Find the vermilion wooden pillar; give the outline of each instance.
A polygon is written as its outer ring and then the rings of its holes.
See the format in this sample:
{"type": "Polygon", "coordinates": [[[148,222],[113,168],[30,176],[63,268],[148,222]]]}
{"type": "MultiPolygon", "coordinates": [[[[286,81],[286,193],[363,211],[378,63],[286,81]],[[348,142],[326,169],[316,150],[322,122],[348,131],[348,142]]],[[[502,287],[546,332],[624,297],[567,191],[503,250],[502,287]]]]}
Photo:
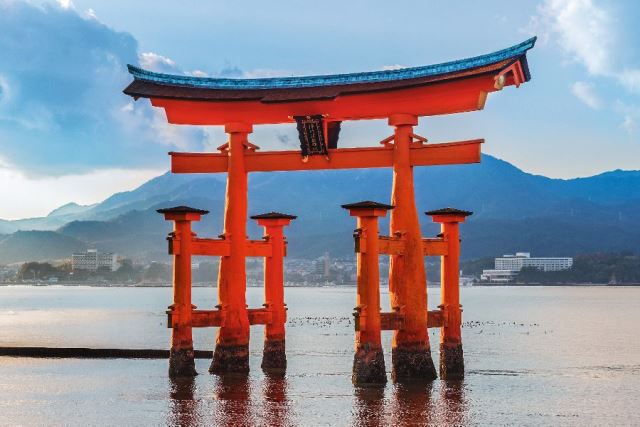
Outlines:
{"type": "Polygon", "coordinates": [[[170,251],[174,255],[173,272],[173,303],[168,309],[178,318],[172,329],[171,347],[169,362],[169,376],[173,377],[188,376],[193,376],[197,374],[195,370],[193,342],[192,337],[191,269],[192,249],[192,240],[191,221],[199,221],[202,215],[209,212],[184,206],[179,206],[173,208],[159,209],[158,212],[164,214],[165,219],[174,221],[174,230],[170,235],[168,239],[171,246],[170,251]]]}
{"type": "Polygon", "coordinates": [[[245,257],[246,253],[247,193],[247,173],[245,167],[245,154],[248,144],[247,135],[252,132],[252,126],[244,123],[230,123],[225,126],[225,132],[229,134],[228,151],[228,170],[224,222],[224,236],[230,243],[230,255],[221,257],[218,280],[218,302],[224,314],[224,323],[218,331],[213,359],[209,369],[210,373],[249,373],[249,321],[246,303],[246,276],[245,257]]]}
{"type": "Polygon", "coordinates": [[[394,331],[392,345],[392,378],[396,381],[433,381],[437,376],[431,355],[427,326],[427,292],[421,233],[415,201],[413,171],[410,160],[410,149],[412,142],[413,126],[417,125],[418,121],[416,116],[405,114],[396,114],[389,117],[389,124],[395,127],[393,161],[392,205],[396,208],[391,212],[390,223],[390,235],[401,235],[404,241],[404,250],[402,255],[394,255],[390,256],[389,289],[392,308],[404,315],[404,328],[394,331]]]}
{"type": "Polygon", "coordinates": [[[385,216],[387,212],[392,206],[367,201],[341,206],[349,211],[351,216],[357,216],[357,230],[360,246],[357,251],[357,292],[355,351],[352,375],[352,383],[359,385],[368,385],[385,384],[387,380],[384,358],[381,342],[381,322],[380,305],[378,217],[385,216]]]}
{"type": "Polygon", "coordinates": [[[444,313],[444,324],[441,329],[440,342],[440,374],[442,379],[462,379],[464,375],[464,360],[461,336],[461,309],[459,293],[459,269],[460,247],[459,225],[471,212],[450,208],[427,212],[436,223],[441,223],[441,231],[444,239],[447,243],[447,254],[441,257],[441,309],[444,313]]]}
{"type": "Polygon", "coordinates": [[[287,364],[285,348],[285,336],[286,306],[284,300],[284,258],[286,250],[286,244],[283,232],[283,227],[288,225],[296,216],[274,212],[252,216],[252,219],[257,220],[258,224],[264,227],[264,238],[268,240],[271,245],[271,255],[266,257],[264,263],[264,285],[265,307],[270,314],[270,319],[265,327],[265,338],[261,368],[267,372],[281,374],[285,372],[287,364]]]}

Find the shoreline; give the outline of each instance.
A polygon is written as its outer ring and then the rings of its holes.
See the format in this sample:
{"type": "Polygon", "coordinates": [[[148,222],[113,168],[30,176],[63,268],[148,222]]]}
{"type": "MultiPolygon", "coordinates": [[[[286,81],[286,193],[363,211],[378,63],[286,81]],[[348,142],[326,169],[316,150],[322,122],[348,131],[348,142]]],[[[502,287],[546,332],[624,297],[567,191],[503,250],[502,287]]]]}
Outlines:
{"type": "MultiPolygon", "coordinates": [[[[45,288],[66,287],[70,288],[79,287],[110,288],[171,288],[172,284],[102,284],[80,283],[27,283],[1,282],[0,287],[40,287],[45,288]]],[[[474,288],[523,287],[604,287],[616,288],[619,287],[640,287],[640,283],[624,284],[582,283],[562,284],[476,284],[468,286],[461,286],[461,288],[474,288]]],[[[286,288],[347,288],[356,287],[356,284],[341,285],[319,284],[302,285],[298,286],[283,286],[286,288]]],[[[217,284],[198,283],[194,283],[192,288],[217,288],[217,284]]],[[[441,284],[428,285],[427,288],[439,288],[441,284]]],[[[262,288],[261,284],[253,286],[247,286],[247,288],[262,288]]],[[[383,288],[387,286],[380,286],[383,288]]]]}

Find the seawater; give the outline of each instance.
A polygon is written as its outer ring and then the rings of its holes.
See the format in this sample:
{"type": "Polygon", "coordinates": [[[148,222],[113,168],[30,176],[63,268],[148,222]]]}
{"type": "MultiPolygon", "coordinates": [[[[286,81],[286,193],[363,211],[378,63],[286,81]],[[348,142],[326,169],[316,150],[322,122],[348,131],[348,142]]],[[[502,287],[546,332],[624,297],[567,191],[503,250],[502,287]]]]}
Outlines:
{"type": "MultiPolygon", "coordinates": [[[[403,386],[390,383],[382,389],[355,389],[350,382],[354,334],[351,314],[355,301],[355,288],[285,288],[288,307],[287,342],[288,368],[286,378],[270,378],[259,371],[263,327],[251,327],[251,374],[247,377],[221,378],[207,374],[208,360],[197,360],[198,376],[192,381],[169,381],[166,360],[101,360],[0,358],[0,425],[338,425],[640,425],[640,287],[484,287],[462,289],[466,378],[461,382],[436,381],[428,386],[403,386]]],[[[169,339],[165,311],[171,300],[170,288],[16,287],[0,287],[0,345],[124,348],[168,348],[169,339]]],[[[216,303],[216,288],[195,288],[194,303],[200,308],[212,308],[216,303]]],[[[196,349],[213,349],[215,329],[197,329],[194,335],[196,349]]],[[[261,307],[261,288],[248,288],[249,307],[261,307]]],[[[390,333],[383,333],[387,369],[391,368],[390,333]]],[[[438,364],[438,330],[431,330],[432,354],[438,364]]],[[[429,288],[429,306],[435,308],[439,300],[438,289],[429,288]]],[[[383,309],[388,310],[388,294],[382,290],[383,309]]]]}

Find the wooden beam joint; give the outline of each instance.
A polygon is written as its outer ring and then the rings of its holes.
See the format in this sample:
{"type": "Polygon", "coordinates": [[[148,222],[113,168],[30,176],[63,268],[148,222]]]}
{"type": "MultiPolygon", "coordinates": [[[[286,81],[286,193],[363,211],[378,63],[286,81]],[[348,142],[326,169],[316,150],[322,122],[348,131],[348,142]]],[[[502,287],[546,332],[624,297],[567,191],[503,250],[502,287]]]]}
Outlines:
{"type": "MultiPolygon", "coordinates": [[[[224,326],[225,314],[224,310],[192,310],[191,315],[191,325],[184,325],[182,326],[199,327],[219,327],[224,326]]],[[[167,311],[168,319],[168,328],[174,328],[179,324],[178,317],[178,312],[172,309],[167,311]]]]}
{"type": "Polygon", "coordinates": [[[168,246],[168,254],[173,255],[180,255],[181,251],[180,239],[178,238],[174,232],[170,232],[167,238],[168,246]]]}
{"type": "Polygon", "coordinates": [[[438,328],[446,326],[444,311],[442,310],[429,310],[427,317],[427,328],[438,328]]]}
{"type": "MultiPolygon", "coordinates": [[[[403,255],[405,242],[401,235],[397,235],[392,237],[388,236],[378,236],[379,254],[392,255],[403,255]]],[[[353,235],[354,239],[355,253],[366,253],[366,246],[368,237],[363,234],[361,229],[356,229],[353,235]]]]}
{"type": "Polygon", "coordinates": [[[393,236],[379,236],[379,253],[387,255],[404,255],[405,239],[400,234],[393,236]]]}
{"type": "Polygon", "coordinates": [[[398,311],[392,312],[381,312],[381,330],[402,330],[404,327],[405,318],[404,314],[398,311]]]}
{"type": "Polygon", "coordinates": [[[261,240],[250,240],[246,242],[246,257],[272,257],[272,242],[267,238],[261,240]]]}
{"type": "Polygon", "coordinates": [[[266,325],[272,323],[272,312],[267,308],[259,308],[255,309],[248,309],[249,325],[266,325]]]}
{"type": "MultiPolygon", "coordinates": [[[[381,330],[401,330],[404,328],[405,320],[405,315],[399,311],[392,312],[380,312],[381,322],[381,330]]],[[[445,325],[444,311],[440,310],[431,310],[427,312],[427,328],[439,328],[445,325]]],[[[366,317],[361,314],[359,310],[354,310],[355,330],[360,331],[365,327],[366,317]]]]}
{"type": "Polygon", "coordinates": [[[443,238],[422,238],[423,248],[423,252],[424,256],[443,256],[448,254],[448,245],[447,241],[443,238]]]}

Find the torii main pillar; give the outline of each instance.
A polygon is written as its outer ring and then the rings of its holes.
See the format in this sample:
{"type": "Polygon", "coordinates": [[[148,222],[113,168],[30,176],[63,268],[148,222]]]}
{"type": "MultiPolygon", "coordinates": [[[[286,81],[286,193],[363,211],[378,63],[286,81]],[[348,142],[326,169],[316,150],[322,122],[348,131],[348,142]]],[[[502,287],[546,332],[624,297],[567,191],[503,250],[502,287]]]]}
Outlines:
{"type": "Polygon", "coordinates": [[[252,132],[252,125],[243,123],[230,123],[225,126],[225,132],[229,134],[228,153],[228,169],[224,218],[224,237],[230,241],[230,255],[221,257],[218,278],[218,299],[225,321],[218,331],[213,359],[209,369],[210,373],[249,373],[249,348],[250,326],[246,302],[246,263],[247,185],[247,174],[244,154],[248,144],[248,134],[252,132]]]}
{"type": "Polygon", "coordinates": [[[396,114],[389,117],[389,125],[395,126],[393,157],[393,178],[391,204],[396,208],[391,211],[390,224],[390,235],[400,235],[405,241],[404,254],[390,256],[389,289],[392,309],[403,314],[405,319],[404,329],[394,331],[392,345],[392,378],[396,381],[430,381],[437,378],[435,367],[431,356],[427,325],[427,297],[426,276],[421,233],[418,214],[415,203],[413,172],[410,157],[410,149],[412,142],[413,127],[419,122],[416,116],[407,114],[396,114]]]}

